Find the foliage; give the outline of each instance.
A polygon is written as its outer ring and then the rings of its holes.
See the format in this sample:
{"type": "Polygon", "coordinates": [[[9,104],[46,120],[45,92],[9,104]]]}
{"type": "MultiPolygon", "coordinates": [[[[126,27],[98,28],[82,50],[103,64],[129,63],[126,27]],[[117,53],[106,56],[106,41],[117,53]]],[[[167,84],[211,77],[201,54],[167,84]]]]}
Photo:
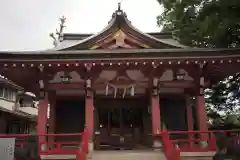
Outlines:
{"type": "Polygon", "coordinates": [[[157,17],[158,25],[163,25],[164,30],[169,30],[173,31],[174,35],[179,39],[181,43],[186,44],[190,46],[209,47],[234,47],[239,45],[240,39],[240,11],[239,13],[240,5],[240,0],[157,0],[164,8],[163,14],[157,17]]]}
{"type": "Polygon", "coordinates": [[[214,85],[211,89],[206,90],[205,93],[208,98],[206,98],[206,103],[210,106],[208,107],[213,108],[217,110],[217,111],[221,111],[229,114],[233,112],[237,112],[238,110],[239,109],[235,107],[240,105],[240,101],[239,97],[240,93],[239,87],[240,83],[240,73],[239,73],[234,76],[231,76],[227,78],[223,81],[221,81],[216,85],[214,85]]]}
{"type": "Polygon", "coordinates": [[[206,90],[205,94],[207,95],[206,101],[207,107],[208,117],[213,120],[212,125],[213,126],[223,126],[228,127],[224,129],[231,129],[231,127],[238,128],[240,128],[240,115],[238,114],[240,103],[239,94],[240,96],[239,84],[240,86],[240,78],[239,73],[235,75],[237,76],[231,76],[227,78],[223,81],[221,81],[210,89],[206,90]],[[220,114],[222,113],[226,113],[224,115],[220,114]]]}
{"type": "MultiPolygon", "coordinates": [[[[164,12],[156,18],[159,26],[163,26],[163,31],[171,31],[176,38],[181,43],[189,46],[198,47],[221,48],[240,47],[240,0],[157,0],[164,8],[164,12]]],[[[240,124],[239,115],[234,113],[238,111],[239,102],[240,90],[240,74],[236,74],[235,76],[228,77],[217,84],[210,89],[206,90],[206,100],[208,108],[208,117],[213,120],[215,124],[236,123],[240,124]],[[223,117],[221,112],[226,113],[223,117]]]]}

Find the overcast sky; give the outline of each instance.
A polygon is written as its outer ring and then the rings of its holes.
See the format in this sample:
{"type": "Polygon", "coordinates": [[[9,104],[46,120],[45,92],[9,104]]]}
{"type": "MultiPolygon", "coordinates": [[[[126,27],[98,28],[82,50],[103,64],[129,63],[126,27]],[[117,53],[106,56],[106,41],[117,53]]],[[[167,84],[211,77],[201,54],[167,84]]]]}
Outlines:
{"type": "MultiPolygon", "coordinates": [[[[52,47],[52,42],[49,36],[49,33],[54,31],[58,26],[58,18],[63,15],[67,18],[66,26],[64,32],[79,33],[94,33],[98,32],[105,27],[111,18],[112,14],[117,8],[117,3],[121,0],[5,0],[0,6],[0,16],[1,20],[0,24],[0,33],[1,37],[0,42],[0,50],[44,50],[52,47]]],[[[132,24],[139,29],[146,32],[155,32],[160,30],[156,25],[156,16],[160,14],[162,10],[157,1],[158,0],[123,0],[122,7],[132,24]]]]}

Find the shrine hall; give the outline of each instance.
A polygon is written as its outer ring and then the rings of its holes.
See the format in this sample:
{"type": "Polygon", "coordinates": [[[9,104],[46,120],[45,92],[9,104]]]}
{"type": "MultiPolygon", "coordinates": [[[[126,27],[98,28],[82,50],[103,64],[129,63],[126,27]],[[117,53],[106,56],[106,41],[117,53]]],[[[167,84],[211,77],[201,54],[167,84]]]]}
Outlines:
{"type": "MultiPolygon", "coordinates": [[[[0,51],[0,74],[24,88],[28,92],[33,92],[39,99],[37,130],[37,134],[54,133],[60,134],[71,133],[81,133],[87,126],[88,134],[88,142],[95,150],[128,149],[147,149],[159,143],[153,135],[164,130],[171,131],[190,131],[194,130],[207,131],[208,127],[204,97],[204,89],[211,87],[228,76],[234,75],[240,71],[240,48],[193,48],[180,44],[173,34],[168,32],[145,33],[135,28],[120,7],[113,14],[111,19],[98,34],[82,34],[66,33],[60,34],[60,38],[55,41],[55,47],[51,49],[42,51],[0,51]]],[[[54,137],[55,138],[42,139],[42,141],[60,141],[73,139],[78,140],[73,137],[64,138],[54,137]]],[[[179,138],[179,134],[172,138],[179,138]]],[[[185,136],[180,138],[190,138],[185,136]]]]}

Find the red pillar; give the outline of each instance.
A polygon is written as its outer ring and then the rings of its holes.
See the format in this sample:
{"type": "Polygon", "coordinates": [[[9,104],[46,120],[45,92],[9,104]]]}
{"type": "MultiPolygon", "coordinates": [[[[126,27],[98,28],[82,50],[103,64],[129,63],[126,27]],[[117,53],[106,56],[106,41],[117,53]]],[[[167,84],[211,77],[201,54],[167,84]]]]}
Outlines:
{"type": "MultiPolygon", "coordinates": [[[[198,75],[197,73],[195,78],[197,90],[195,99],[196,101],[196,108],[198,123],[198,127],[199,131],[204,132],[208,131],[207,118],[205,103],[204,94],[205,83],[204,72],[205,72],[204,68],[205,64],[200,64],[199,67],[199,71],[198,69],[199,74],[198,75]]],[[[200,133],[201,138],[206,139],[208,138],[208,134],[200,133]]],[[[204,139],[203,141],[205,141],[204,139]]]]}
{"type": "MultiPolygon", "coordinates": [[[[152,135],[159,134],[161,131],[161,126],[160,109],[160,103],[159,94],[152,94],[151,96],[151,100],[152,116],[152,135]]],[[[154,137],[153,138],[153,147],[154,149],[158,149],[162,146],[161,142],[161,138],[159,135],[154,137]]]]}
{"type": "MultiPolygon", "coordinates": [[[[46,127],[47,123],[48,105],[48,101],[46,99],[42,99],[39,101],[38,110],[37,126],[37,133],[38,135],[45,134],[47,133],[47,129],[46,127]]],[[[46,138],[44,136],[40,136],[39,138],[39,142],[46,142],[46,138]]]]}
{"type": "MultiPolygon", "coordinates": [[[[48,119],[49,124],[48,133],[54,134],[55,132],[55,127],[56,123],[55,125],[56,114],[55,116],[56,110],[56,97],[55,93],[50,93],[49,98],[50,108],[49,121],[48,119]]],[[[55,138],[56,137],[50,136],[52,137],[48,137],[48,141],[50,142],[54,142],[55,138]]]]}
{"type": "Polygon", "coordinates": [[[207,145],[207,141],[209,137],[208,138],[208,133],[201,133],[204,132],[208,131],[207,121],[207,117],[206,112],[204,96],[202,95],[197,95],[196,98],[196,102],[197,114],[198,122],[198,126],[200,133],[200,138],[201,138],[203,143],[201,143],[202,147],[205,147],[207,145]]]}
{"type": "Polygon", "coordinates": [[[200,131],[206,131],[208,130],[207,121],[206,109],[205,104],[204,95],[197,95],[196,98],[196,106],[197,110],[198,126],[200,131]]]}
{"type": "Polygon", "coordinates": [[[152,115],[152,133],[153,135],[161,131],[161,126],[160,111],[160,102],[159,95],[152,95],[151,98],[152,115]]]}
{"type": "Polygon", "coordinates": [[[89,96],[86,96],[85,99],[85,123],[87,127],[89,140],[92,141],[93,136],[94,132],[94,100],[93,95],[89,96]]]}
{"type": "MultiPolygon", "coordinates": [[[[193,131],[194,129],[193,116],[192,107],[190,102],[190,98],[187,94],[185,99],[187,100],[185,100],[186,104],[186,108],[187,120],[188,131],[193,131]]],[[[188,136],[190,141],[193,139],[193,134],[190,133],[188,136]]]]}

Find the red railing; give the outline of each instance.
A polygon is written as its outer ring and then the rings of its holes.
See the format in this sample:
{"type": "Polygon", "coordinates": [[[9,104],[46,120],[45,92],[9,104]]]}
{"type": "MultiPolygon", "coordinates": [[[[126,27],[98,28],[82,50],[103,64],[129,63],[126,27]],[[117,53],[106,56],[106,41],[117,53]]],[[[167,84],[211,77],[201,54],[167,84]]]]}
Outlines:
{"type": "Polygon", "coordinates": [[[170,141],[169,133],[166,131],[165,131],[161,133],[157,136],[161,136],[162,141],[163,151],[167,160],[180,160],[180,151],[176,148],[175,147],[171,140],[170,141]]]}
{"type": "MultiPolygon", "coordinates": [[[[226,130],[222,131],[175,131],[167,132],[169,131],[164,131],[158,134],[153,135],[162,140],[162,144],[164,153],[167,159],[168,160],[180,160],[180,152],[201,152],[216,151],[217,148],[216,143],[216,138],[215,134],[218,132],[222,132],[229,133],[235,132],[239,133],[239,131],[226,130]]],[[[17,142],[16,145],[21,147],[25,146],[27,142],[27,138],[31,136],[35,136],[38,138],[38,142],[37,146],[39,150],[39,155],[56,155],[73,154],[77,156],[77,160],[86,160],[86,155],[88,151],[88,133],[86,128],[83,133],[69,134],[44,134],[40,135],[20,134],[0,134],[0,138],[8,138],[12,137],[16,138],[21,139],[21,142],[17,142]],[[68,137],[67,140],[61,140],[61,137],[68,137]],[[76,137],[75,140],[68,140],[73,138],[76,137]]]]}
{"type": "Polygon", "coordinates": [[[220,132],[218,131],[175,131],[171,132],[168,132],[170,137],[174,137],[174,135],[176,136],[183,137],[185,138],[177,138],[175,139],[171,138],[171,142],[178,148],[179,148],[180,152],[201,152],[216,151],[217,147],[216,144],[216,140],[215,133],[220,132]]]}
{"type": "Polygon", "coordinates": [[[39,143],[36,144],[40,155],[61,155],[72,154],[77,156],[77,160],[85,160],[85,157],[88,151],[88,133],[86,129],[81,133],[61,134],[42,134],[38,135],[24,134],[0,134],[0,138],[15,138],[19,140],[17,141],[16,142],[16,146],[24,148],[27,143],[28,143],[27,139],[32,136],[34,136],[38,139],[35,141],[39,143]],[[64,136],[67,140],[62,139],[64,136]],[[69,140],[69,139],[73,139],[74,140],[69,140]]]}
{"type": "Polygon", "coordinates": [[[239,133],[240,131],[226,130],[222,130],[224,131],[170,131],[172,132],[164,131],[154,136],[158,137],[161,137],[163,148],[164,153],[167,159],[168,160],[180,160],[180,152],[204,152],[215,151],[217,150],[216,139],[216,134],[219,132],[225,132],[226,134],[231,133],[239,133]],[[183,138],[177,138],[179,137],[185,137],[183,138]]]}
{"type": "Polygon", "coordinates": [[[185,138],[174,138],[176,139],[170,138],[173,144],[179,148],[180,152],[202,152],[215,151],[217,150],[216,139],[216,134],[221,132],[225,132],[226,134],[239,133],[240,131],[234,130],[236,131],[230,130],[226,130],[218,131],[220,130],[216,130],[212,131],[178,131],[168,132],[170,137],[174,137],[174,135],[182,135],[182,137],[185,136],[185,138]]]}

